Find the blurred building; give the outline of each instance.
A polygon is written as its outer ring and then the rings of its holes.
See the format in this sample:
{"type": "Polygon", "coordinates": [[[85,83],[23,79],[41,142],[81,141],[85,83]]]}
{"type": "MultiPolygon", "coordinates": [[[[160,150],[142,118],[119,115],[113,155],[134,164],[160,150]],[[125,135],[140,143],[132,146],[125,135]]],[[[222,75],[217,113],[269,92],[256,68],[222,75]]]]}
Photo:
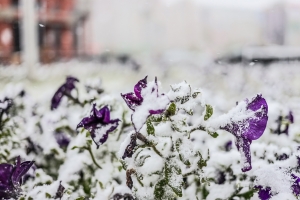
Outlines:
{"type": "MultiPolygon", "coordinates": [[[[85,24],[88,14],[88,9],[82,9],[82,1],[76,0],[35,0],[35,14],[36,30],[32,30],[38,32],[38,47],[39,61],[43,63],[48,63],[60,60],[67,60],[84,53],[82,50],[84,45],[84,40],[85,24]]],[[[22,2],[18,0],[0,0],[0,64],[17,64],[21,62],[22,54],[22,39],[26,40],[26,37],[22,37],[23,32],[22,25],[22,17],[25,16],[22,12],[22,7],[26,0],[22,2]]]]}
{"type": "Polygon", "coordinates": [[[0,63],[8,64],[9,63],[14,62],[18,63],[20,55],[19,54],[21,48],[20,45],[20,30],[19,21],[20,13],[18,9],[19,2],[16,0],[0,0],[0,63]]]}
{"type": "MultiPolygon", "coordinates": [[[[261,0],[257,1],[223,0],[129,0],[122,1],[116,0],[93,0],[93,4],[91,12],[91,18],[93,29],[91,48],[94,54],[98,54],[106,51],[134,53],[144,52],[157,53],[177,49],[209,53],[213,55],[222,54],[229,51],[239,50],[246,46],[281,45],[285,45],[286,41],[290,41],[290,36],[297,37],[294,30],[292,34],[285,28],[291,17],[287,18],[287,13],[290,9],[286,1],[280,0],[261,0]]],[[[294,16],[299,15],[300,9],[295,7],[292,12],[294,16]]]]}

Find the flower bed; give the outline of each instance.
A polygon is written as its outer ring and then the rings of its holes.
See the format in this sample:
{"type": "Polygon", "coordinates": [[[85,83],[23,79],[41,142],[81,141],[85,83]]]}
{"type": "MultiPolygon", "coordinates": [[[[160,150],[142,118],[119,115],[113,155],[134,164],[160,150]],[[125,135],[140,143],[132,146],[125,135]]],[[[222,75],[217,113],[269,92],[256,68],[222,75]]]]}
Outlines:
{"type": "Polygon", "coordinates": [[[162,89],[160,81],[156,78],[150,82],[148,77],[140,77],[132,87],[133,91],[125,91],[118,95],[101,87],[99,82],[82,83],[77,77],[67,77],[65,82],[58,87],[51,100],[51,106],[34,100],[24,89],[13,88],[8,92],[3,92],[0,104],[0,184],[0,196],[4,199],[114,199],[229,199],[296,199],[300,192],[299,154],[298,149],[299,136],[294,119],[295,111],[290,109],[287,105],[281,104],[260,94],[242,97],[234,106],[233,98],[218,100],[218,96],[205,89],[197,88],[185,81],[171,85],[169,91],[162,89]],[[225,101],[231,101],[232,108],[220,107],[225,101]]]}

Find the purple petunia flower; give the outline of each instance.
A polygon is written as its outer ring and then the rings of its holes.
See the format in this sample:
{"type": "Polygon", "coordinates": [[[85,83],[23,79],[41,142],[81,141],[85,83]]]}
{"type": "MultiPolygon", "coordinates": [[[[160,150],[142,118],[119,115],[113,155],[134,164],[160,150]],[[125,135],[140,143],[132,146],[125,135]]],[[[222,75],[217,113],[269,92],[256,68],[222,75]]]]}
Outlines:
{"type": "Polygon", "coordinates": [[[105,106],[99,110],[96,109],[96,104],[93,104],[93,108],[92,109],[89,117],[87,117],[83,118],[81,122],[77,125],[77,129],[80,127],[82,127],[90,132],[91,136],[93,140],[97,146],[97,148],[107,140],[108,136],[108,134],[116,129],[120,120],[118,119],[111,120],[110,117],[110,111],[108,107],[109,106],[105,106]]]}
{"type": "Polygon", "coordinates": [[[121,94],[121,95],[130,109],[134,111],[136,107],[141,105],[143,101],[141,94],[142,89],[147,87],[147,75],[145,78],[139,81],[138,82],[134,87],[134,93],[132,92],[125,94],[121,94]]]}
{"type": "Polygon", "coordinates": [[[56,140],[56,141],[61,148],[66,147],[69,145],[70,141],[70,137],[68,137],[68,135],[62,132],[56,132],[54,136],[56,140]]]}
{"type": "Polygon", "coordinates": [[[226,142],[224,146],[225,147],[225,151],[229,152],[232,148],[232,141],[231,140],[227,142],[226,142]]]}
{"type": "Polygon", "coordinates": [[[5,198],[3,199],[17,198],[20,194],[22,190],[21,191],[22,178],[27,172],[34,163],[34,161],[27,161],[20,163],[20,157],[17,157],[16,163],[17,164],[13,165],[6,163],[4,163],[0,164],[0,197],[5,198]]]}
{"type": "Polygon", "coordinates": [[[159,94],[158,89],[158,85],[157,78],[155,78],[155,80],[156,81],[147,83],[147,75],[146,77],[138,82],[134,87],[134,92],[129,93],[125,94],[121,94],[121,95],[130,109],[134,111],[134,112],[131,117],[134,127],[137,132],[141,129],[146,120],[149,115],[157,114],[161,114],[165,111],[166,107],[170,101],[167,96],[163,94],[159,94]]]}
{"type": "Polygon", "coordinates": [[[251,162],[251,158],[250,145],[252,142],[252,140],[255,140],[261,137],[266,127],[268,119],[268,106],[266,100],[260,95],[258,95],[250,101],[248,100],[245,101],[245,104],[241,104],[239,108],[238,113],[234,113],[235,115],[230,119],[230,123],[220,128],[223,129],[233,134],[236,138],[236,145],[238,149],[242,155],[243,161],[243,165],[242,170],[243,172],[248,171],[252,169],[251,162]]]}
{"type": "Polygon", "coordinates": [[[292,111],[289,111],[289,114],[285,116],[281,116],[281,114],[276,121],[277,123],[277,128],[274,130],[274,134],[275,133],[279,135],[284,134],[288,135],[289,131],[289,125],[294,123],[294,117],[292,111]]]}
{"type": "Polygon", "coordinates": [[[291,174],[291,175],[294,180],[293,185],[292,184],[291,188],[293,192],[296,196],[300,195],[300,178],[297,176],[293,174],[291,174]]]}
{"type": "Polygon", "coordinates": [[[271,193],[271,189],[270,187],[266,187],[264,188],[261,186],[255,186],[255,190],[256,189],[260,190],[258,191],[258,195],[261,200],[267,200],[271,199],[272,195],[271,193]]]}
{"type": "Polygon", "coordinates": [[[66,94],[70,95],[72,90],[75,88],[75,82],[79,82],[80,81],[76,78],[69,76],[68,78],[67,76],[66,82],[60,87],[59,88],[55,93],[51,101],[51,110],[52,110],[56,109],[59,105],[63,96],[68,95],[66,94]]]}

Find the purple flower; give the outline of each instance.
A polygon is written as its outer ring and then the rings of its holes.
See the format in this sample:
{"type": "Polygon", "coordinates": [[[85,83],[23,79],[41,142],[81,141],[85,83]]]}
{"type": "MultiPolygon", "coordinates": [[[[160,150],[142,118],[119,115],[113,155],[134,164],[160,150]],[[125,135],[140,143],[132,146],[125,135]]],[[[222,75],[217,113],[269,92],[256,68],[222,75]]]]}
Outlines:
{"type": "Polygon", "coordinates": [[[125,94],[121,94],[121,95],[130,109],[134,111],[131,118],[136,132],[138,132],[141,128],[149,115],[158,114],[160,114],[164,112],[169,102],[170,102],[167,96],[163,94],[159,94],[158,89],[158,84],[157,79],[156,77],[154,82],[147,83],[147,75],[146,77],[138,82],[134,87],[134,92],[129,93],[125,94]]]}
{"type": "Polygon", "coordinates": [[[127,157],[131,158],[134,152],[134,150],[137,144],[137,138],[136,134],[132,134],[131,137],[130,143],[127,146],[122,157],[122,159],[125,159],[127,157]]]}
{"type": "Polygon", "coordinates": [[[243,165],[242,172],[248,171],[252,169],[251,162],[251,158],[250,145],[252,142],[252,140],[255,140],[261,137],[266,127],[268,119],[268,106],[266,100],[260,95],[258,95],[250,101],[246,99],[246,112],[249,114],[243,118],[231,119],[229,124],[220,128],[223,129],[233,134],[236,138],[236,143],[237,148],[241,153],[243,158],[243,165]]]}
{"type": "Polygon", "coordinates": [[[57,198],[61,199],[63,196],[63,195],[65,188],[62,184],[61,186],[61,182],[60,180],[59,186],[56,193],[55,198],[55,199],[59,199],[57,198]]]}
{"type": "Polygon", "coordinates": [[[289,123],[294,123],[294,117],[292,111],[289,111],[288,117],[287,115],[286,118],[287,119],[291,122],[289,123]]]}
{"type": "Polygon", "coordinates": [[[99,110],[96,109],[96,104],[93,104],[93,108],[92,109],[89,117],[87,117],[83,118],[81,122],[77,125],[77,129],[80,127],[82,127],[90,132],[91,136],[93,140],[97,146],[97,148],[107,140],[108,136],[108,134],[116,129],[120,120],[118,119],[111,120],[110,117],[110,111],[108,107],[109,106],[105,106],[99,110]]]}
{"type": "Polygon", "coordinates": [[[5,199],[16,198],[20,195],[21,190],[22,178],[27,172],[34,163],[34,161],[27,161],[20,163],[20,157],[17,157],[16,163],[17,164],[13,165],[6,163],[4,163],[0,164],[0,197],[1,197],[5,199]]]}
{"type": "Polygon", "coordinates": [[[300,193],[300,187],[299,182],[300,184],[300,178],[297,176],[293,174],[291,174],[291,175],[294,180],[293,185],[291,187],[292,190],[295,195],[298,196],[300,193]]]}
{"type": "Polygon", "coordinates": [[[294,123],[294,117],[291,110],[290,112],[289,110],[289,114],[287,116],[283,117],[284,116],[279,116],[277,120],[276,119],[277,125],[277,129],[273,131],[275,132],[273,133],[275,133],[279,135],[284,133],[284,134],[288,135],[289,129],[289,125],[293,123],[294,123]],[[282,125],[284,125],[284,129],[282,131],[282,125]]]}
{"type": "Polygon", "coordinates": [[[61,148],[66,147],[69,145],[70,141],[70,137],[68,137],[68,135],[62,132],[56,132],[54,136],[55,136],[56,141],[59,145],[61,148]]]}
{"type": "Polygon", "coordinates": [[[147,87],[147,75],[145,78],[139,81],[138,82],[134,87],[134,93],[132,92],[125,94],[121,94],[122,98],[123,98],[130,109],[134,111],[136,107],[141,105],[143,101],[141,94],[142,89],[147,87]]]}
{"type": "Polygon", "coordinates": [[[286,154],[284,153],[278,156],[276,154],[276,159],[282,161],[280,160],[285,160],[289,158],[290,157],[286,154]]]}
{"type": "Polygon", "coordinates": [[[255,190],[256,189],[260,190],[258,191],[258,195],[261,200],[267,200],[271,199],[272,195],[271,193],[271,189],[270,187],[266,187],[264,188],[261,186],[255,186],[255,190]]]}
{"type": "Polygon", "coordinates": [[[231,140],[227,142],[226,142],[224,146],[225,147],[225,151],[229,152],[232,148],[232,141],[231,140]]]}
{"type": "Polygon", "coordinates": [[[69,76],[68,78],[67,76],[66,82],[60,87],[59,88],[55,93],[51,101],[51,110],[52,110],[56,109],[59,105],[63,96],[68,95],[70,95],[72,90],[75,88],[75,82],[79,82],[80,81],[76,78],[69,76]]]}
{"type": "Polygon", "coordinates": [[[221,185],[219,184],[224,184],[226,180],[226,176],[225,172],[217,170],[215,179],[215,183],[221,185]]]}

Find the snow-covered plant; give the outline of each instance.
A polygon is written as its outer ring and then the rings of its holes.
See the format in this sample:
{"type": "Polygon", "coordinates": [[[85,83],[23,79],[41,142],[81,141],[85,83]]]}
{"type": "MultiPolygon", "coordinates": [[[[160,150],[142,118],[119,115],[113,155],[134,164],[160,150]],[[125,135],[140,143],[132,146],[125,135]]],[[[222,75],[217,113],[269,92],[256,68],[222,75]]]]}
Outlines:
{"type": "Polygon", "coordinates": [[[191,139],[191,133],[196,132],[199,134],[207,133],[215,139],[218,135],[217,130],[226,130],[234,135],[236,145],[241,154],[242,172],[251,170],[251,160],[250,145],[252,141],[258,139],[263,133],[266,127],[268,116],[268,107],[264,98],[260,95],[258,95],[250,101],[246,100],[241,102],[234,108],[226,114],[219,116],[213,116],[213,107],[205,102],[205,100],[200,89],[192,89],[190,85],[185,82],[171,86],[171,90],[166,94],[160,93],[160,84],[157,80],[147,83],[147,76],[136,84],[133,92],[121,95],[129,107],[133,112],[131,118],[134,130],[128,134],[127,138],[122,145],[118,155],[124,159],[123,166],[126,171],[126,183],[133,193],[139,199],[174,199],[178,198],[187,199],[194,199],[196,195],[197,199],[202,199],[207,196],[200,185],[209,184],[209,180],[204,175],[204,170],[210,157],[208,148],[204,151],[200,144],[195,144],[191,139]]]}
{"type": "Polygon", "coordinates": [[[171,199],[184,200],[205,199],[209,200],[222,199],[259,199],[263,200],[292,199],[300,198],[300,132],[297,123],[298,110],[270,99],[268,101],[260,94],[248,99],[242,100],[235,104],[235,97],[217,100],[215,95],[204,89],[197,89],[185,82],[172,85],[168,92],[164,92],[158,79],[147,83],[147,76],[134,85],[133,92],[118,95],[104,90],[98,80],[83,84],[76,77],[67,77],[65,82],[54,91],[52,98],[45,98],[46,102],[34,100],[26,91],[19,87],[4,89],[0,95],[0,199],[9,199],[30,200],[35,199],[90,200],[116,200],[171,199]],[[229,101],[233,108],[229,110],[223,108],[219,101],[223,103],[229,101]]]}

